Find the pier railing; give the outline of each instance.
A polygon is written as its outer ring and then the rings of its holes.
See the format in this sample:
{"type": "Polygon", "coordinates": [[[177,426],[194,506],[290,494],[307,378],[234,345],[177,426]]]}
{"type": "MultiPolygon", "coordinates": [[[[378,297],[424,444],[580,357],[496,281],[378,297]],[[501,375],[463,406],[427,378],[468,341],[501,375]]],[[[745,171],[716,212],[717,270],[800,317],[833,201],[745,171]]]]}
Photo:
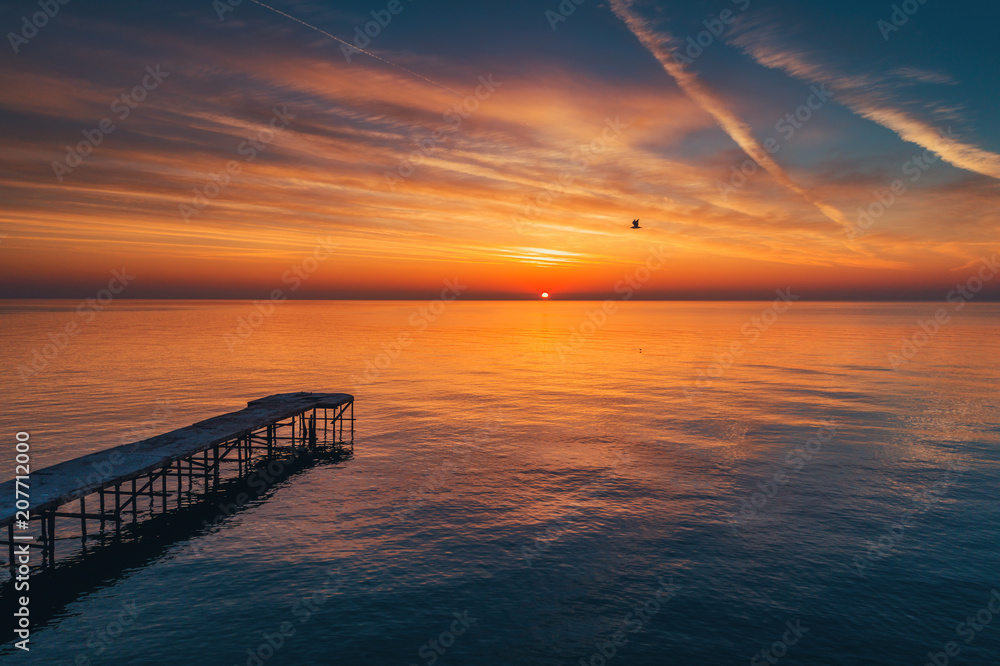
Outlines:
{"type": "Polygon", "coordinates": [[[205,500],[224,482],[251,474],[283,458],[328,451],[353,450],[354,428],[353,395],[328,393],[289,393],[251,401],[244,410],[215,417],[171,432],[87,455],[29,473],[26,480],[15,479],[0,485],[0,530],[4,530],[11,576],[15,577],[21,565],[52,567],[63,550],[56,542],[77,542],[84,552],[91,541],[121,538],[128,525],[151,516],[205,500]]]}

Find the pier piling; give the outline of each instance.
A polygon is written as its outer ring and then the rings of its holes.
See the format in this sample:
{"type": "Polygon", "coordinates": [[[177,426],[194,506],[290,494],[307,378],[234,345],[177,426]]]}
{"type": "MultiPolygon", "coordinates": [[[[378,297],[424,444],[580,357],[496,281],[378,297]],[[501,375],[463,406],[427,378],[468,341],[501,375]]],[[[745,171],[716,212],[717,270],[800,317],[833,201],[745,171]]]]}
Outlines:
{"type": "MultiPolygon", "coordinates": [[[[16,570],[15,545],[41,550],[42,569],[56,565],[56,540],[78,537],[85,555],[88,540],[97,539],[103,543],[112,522],[114,539],[121,539],[125,528],[122,514],[131,514],[130,524],[155,514],[158,503],[161,513],[166,513],[175,496],[177,509],[210,495],[223,481],[247,475],[259,465],[277,457],[307,452],[353,450],[354,422],[353,396],[347,394],[304,392],[274,395],[249,402],[246,408],[144,440],[89,454],[32,472],[28,486],[28,506],[3,505],[0,512],[0,535],[5,534],[11,577],[16,570]],[[72,526],[77,534],[60,538],[57,527],[72,526]],[[87,498],[97,495],[97,513],[87,512],[87,498]],[[349,423],[350,440],[344,440],[345,421],[349,423]],[[140,509],[139,499],[149,497],[149,505],[140,509]],[[167,481],[176,477],[176,487],[167,481]],[[89,529],[96,522],[98,530],[89,529]]],[[[16,481],[0,484],[0,496],[15,498],[16,481]]]]}

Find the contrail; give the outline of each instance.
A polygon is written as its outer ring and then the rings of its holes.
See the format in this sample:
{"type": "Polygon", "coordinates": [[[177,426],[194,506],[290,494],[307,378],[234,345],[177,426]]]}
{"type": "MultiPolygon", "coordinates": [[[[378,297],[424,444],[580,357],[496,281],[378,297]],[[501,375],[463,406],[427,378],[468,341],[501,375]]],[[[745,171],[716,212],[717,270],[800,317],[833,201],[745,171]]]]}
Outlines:
{"type": "Polygon", "coordinates": [[[808,201],[830,220],[848,229],[851,225],[839,210],[817,199],[795,182],[771,156],[753,135],[750,127],[693,73],[672,58],[668,43],[673,41],[673,37],[656,34],[646,21],[631,11],[632,0],[611,0],[612,11],[621,19],[640,42],[660,63],[664,70],[671,76],[686,95],[716,120],[722,130],[750,157],[780,183],[808,201]]]}
{"type": "Polygon", "coordinates": [[[330,33],[282,11],[257,0],[250,0],[250,1],[320,33],[336,41],[373,58],[407,73],[433,85],[440,87],[462,98],[462,94],[447,86],[411,70],[387,60],[382,57],[348,42],[335,36],[330,33]]]}
{"type": "Polygon", "coordinates": [[[789,50],[782,50],[765,42],[758,36],[748,33],[735,40],[734,44],[760,65],[783,72],[791,77],[811,83],[817,81],[825,83],[837,92],[839,101],[858,115],[881,125],[897,134],[902,140],[914,143],[938,154],[944,160],[956,167],[1000,180],[1000,154],[981,149],[974,145],[957,141],[960,136],[943,133],[901,108],[889,106],[880,96],[870,92],[870,84],[861,85],[831,69],[820,66],[811,61],[805,53],[789,50]]]}

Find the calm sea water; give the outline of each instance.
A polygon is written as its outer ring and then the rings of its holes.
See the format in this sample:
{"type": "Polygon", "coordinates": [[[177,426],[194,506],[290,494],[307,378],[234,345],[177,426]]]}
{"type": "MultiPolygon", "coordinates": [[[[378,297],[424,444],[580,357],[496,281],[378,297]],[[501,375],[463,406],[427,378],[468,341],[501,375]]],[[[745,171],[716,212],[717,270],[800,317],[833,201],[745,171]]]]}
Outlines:
{"type": "Polygon", "coordinates": [[[993,590],[1000,590],[1000,413],[997,406],[1000,306],[969,303],[929,337],[919,327],[941,304],[796,304],[777,317],[767,303],[626,303],[603,321],[598,304],[559,302],[458,302],[442,307],[412,302],[285,302],[260,319],[246,302],[120,302],[88,319],[69,300],[0,302],[3,348],[2,477],[13,477],[13,432],[30,431],[35,465],[49,464],[240,408],[251,398],[298,390],[349,392],[356,396],[357,433],[354,458],[307,468],[216,528],[164,536],[158,548],[99,583],[84,580],[34,633],[30,657],[5,649],[0,660],[36,664],[428,664],[761,664],[906,664],[923,665],[933,652],[955,664],[994,664],[1000,662],[1000,616],[988,610],[993,590]],[[888,354],[917,336],[905,362],[893,371],[888,354]],[[57,336],[72,321],[81,327],[68,341],[57,336]],[[36,350],[53,357],[25,371],[36,350]]]}

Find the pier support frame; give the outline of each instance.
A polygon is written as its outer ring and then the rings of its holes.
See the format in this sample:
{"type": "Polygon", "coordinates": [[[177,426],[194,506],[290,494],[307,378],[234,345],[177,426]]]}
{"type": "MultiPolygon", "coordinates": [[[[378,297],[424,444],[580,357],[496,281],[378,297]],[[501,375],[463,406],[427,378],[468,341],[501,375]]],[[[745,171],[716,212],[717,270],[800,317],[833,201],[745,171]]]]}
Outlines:
{"type": "Polygon", "coordinates": [[[31,567],[54,568],[58,556],[69,550],[57,542],[79,541],[83,555],[87,554],[87,543],[96,539],[103,543],[110,532],[115,539],[121,539],[127,530],[123,516],[129,513],[132,524],[157,513],[167,513],[175,498],[177,508],[204,500],[224,481],[247,475],[260,465],[273,459],[308,451],[353,451],[354,421],[353,400],[336,407],[312,407],[285,419],[278,420],[168,462],[161,467],[137,476],[116,478],[86,495],[49,510],[30,513],[29,529],[18,528],[15,534],[15,522],[8,523],[0,545],[7,545],[8,564],[11,576],[15,577],[18,564],[15,552],[16,547],[25,545],[41,554],[41,558],[31,557],[31,567]],[[97,495],[97,512],[87,510],[88,498],[97,495]],[[140,498],[149,498],[149,506],[140,508],[140,498]],[[344,438],[345,422],[349,423],[349,439],[344,438]],[[167,481],[176,478],[176,487],[167,481]],[[106,529],[113,523],[113,530],[106,529]]]}

